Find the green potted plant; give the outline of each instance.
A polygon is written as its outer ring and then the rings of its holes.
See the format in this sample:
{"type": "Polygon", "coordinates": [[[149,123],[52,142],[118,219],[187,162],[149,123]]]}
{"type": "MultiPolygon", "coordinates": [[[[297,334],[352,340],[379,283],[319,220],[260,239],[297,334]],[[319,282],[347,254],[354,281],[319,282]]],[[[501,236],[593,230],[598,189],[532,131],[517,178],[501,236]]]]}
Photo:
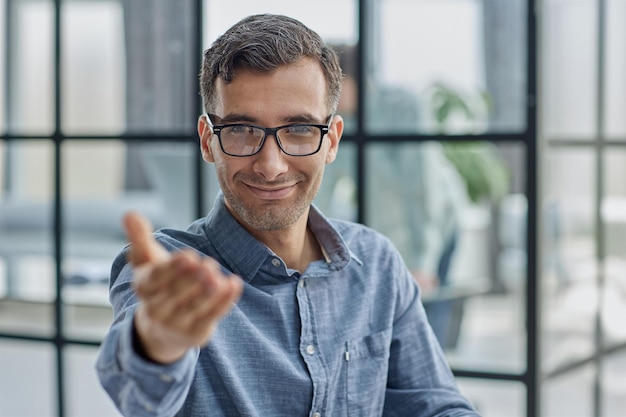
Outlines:
{"type": "MultiPolygon", "coordinates": [[[[469,198],[474,203],[494,203],[500,200],[508,191],[508,186],[510,179],[508,168],[493,144],[482,141],[456,143],[450,142],[443,144],[446,157],[450,160],[464,180],[469,198]]],[[[439,82],[432,85],[429,103],[435,120],[438,133],[449,133],[450,127],[450,121],[453,115],[460,114],[468,120],[474,121],[480,116],[475,104],[470,102],[482,104],[482,107],[489,108],[490,102],[488,95],[480,92],[472,101],[457,91],[443,83],[439,82]]]]}

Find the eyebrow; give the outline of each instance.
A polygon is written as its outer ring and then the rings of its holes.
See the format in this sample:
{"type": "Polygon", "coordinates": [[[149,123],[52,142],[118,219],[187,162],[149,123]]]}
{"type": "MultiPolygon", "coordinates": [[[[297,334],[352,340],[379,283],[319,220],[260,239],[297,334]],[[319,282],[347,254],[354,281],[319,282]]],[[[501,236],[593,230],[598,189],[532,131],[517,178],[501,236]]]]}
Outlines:
{"type": "MultiPolygon", "coordinates": [[[[222,118],[212,115],[220,124],[239,123],[244,123],[257,124],[259,123],[258,119],[248,115],[236,113],[231,113],[233,114],[228,114],[222,118]]],[[[311,114],[305,113],[301,114],[297,114],[288,116],[284,118],[281,123],[287,124],[291,123],[325,123],[325,120],[320,122],[319,119],[311,114]]]]}

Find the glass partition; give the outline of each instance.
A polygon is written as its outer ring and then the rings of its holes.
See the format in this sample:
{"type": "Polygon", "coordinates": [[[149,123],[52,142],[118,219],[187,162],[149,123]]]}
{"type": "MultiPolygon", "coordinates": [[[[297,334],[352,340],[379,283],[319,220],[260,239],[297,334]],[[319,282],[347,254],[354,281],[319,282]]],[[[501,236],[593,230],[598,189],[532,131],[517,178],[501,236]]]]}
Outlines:
{"type": "MultiPolygon", "coordinates": [[[[255,13],[285,13],[303,21],[339,51],[346,76],[339,112],[347,125],[337,159],[326,167],[325,178],[315,203],[330,217],[363,222],[389,236],[398,247],[421,284],[428,316],[464,391],[485,416],[535,415],[530,391],[536,389],[527,351],[533,327],[527,321],[527,285],[532,278],[534,242],[527,242],[528,227],[532,229],[535,188],[527,161],[534,161],[535,126],[531,123],[535,92],[527,72],[536,47],[527,41],[535,27],[526,1],[424,0],[322,0],[317,2],[225,0],[194,0],[137,2],[116,0],[0,0],[0,93],[0,333],[4,338],[36,339],[40,344],[12,341],[2,345],[0,381],[0,415],[117,415],[92,373],[96,349],[112,320],[106,287],[111,261],[127,241],[120,220],[127,210],[140,210],[158,227],[183,227],[211,207],[219,189],[213,166],[199,160],[196,122],[201,110],[197,76],[202,50],[240,18],[255,13]],[[29,403],[5,388],[14,379],[13,366],[5,367],[2,358],[29,363],[24,375],[41,402],[29,403]],[[448,194],[453,194],[453,233],[438,234],[442,214],[448,213],[448,194]],[[421,232],[427,233],[429,247],[413,251],[421,232]],[[46,371],[30,376],[31,363],[46,371]],[[56,298],[56,279],[61,280],[61,297],[56,298]],[[430,183],[427,194],[417,185],[430,183]]],[[[571,229],[567,223],[566,261],[576,261],[580,252],[590,251],[589,230],[571,229]]],[[[559,328],[547,338],[549,346],[567,346],[559,328]]],[[[621,236],[616,233],[607,237],[613,251],[619,253],[621,236]]],[[[621,273],[607,272],[613,286],[621,285],[621,273]]],[[[619,271],[621,255],[607,265],[607,271],[619,271]]],[[[562,245],[558,229],[553,240],[555,254],[562,245]]],[[[594,193],[582,180],[585,197],[594,193]]],[[[569,209],[588,213],[586,204],[569,209]]],[[[25,389],[21,379],[11,389],[25,389]]],[[[545,282],[559,281],[558,272],[545,282]]],[[[556,214],[558,222],[569,218],[556,214]]]]}

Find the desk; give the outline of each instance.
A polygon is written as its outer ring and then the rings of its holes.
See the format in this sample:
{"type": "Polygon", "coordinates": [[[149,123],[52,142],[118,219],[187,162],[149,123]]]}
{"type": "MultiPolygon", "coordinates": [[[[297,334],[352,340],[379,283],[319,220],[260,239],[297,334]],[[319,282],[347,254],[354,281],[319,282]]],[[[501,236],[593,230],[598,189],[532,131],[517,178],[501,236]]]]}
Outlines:
{"type": "Polygon", "coordinates": [[[425,292],[422,296],[422,301],[431,325],[443,349],[454,349],[458,341],[462,323],[465,303],[469,298],[475,297],[489,293],[490,287],[485,279],[477,279],[475,285],[454,285],[438,288],[425,292]]]}

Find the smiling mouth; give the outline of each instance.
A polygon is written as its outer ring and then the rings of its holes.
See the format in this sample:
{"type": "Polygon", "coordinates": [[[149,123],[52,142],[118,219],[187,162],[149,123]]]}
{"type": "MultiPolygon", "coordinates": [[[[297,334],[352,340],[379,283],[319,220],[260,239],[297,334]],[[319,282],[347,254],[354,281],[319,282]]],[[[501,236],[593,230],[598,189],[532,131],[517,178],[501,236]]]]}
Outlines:
{"type": "Polygon", "coordinates": [[[250,184],[245,184],[247,187],[256,197],[267,200],[273,200],[285,198],[292,190],[294,187],[294,185],[282,185],[278,187],[274,187],[270,188],[266,187],[262,187],[250,184]]]}

